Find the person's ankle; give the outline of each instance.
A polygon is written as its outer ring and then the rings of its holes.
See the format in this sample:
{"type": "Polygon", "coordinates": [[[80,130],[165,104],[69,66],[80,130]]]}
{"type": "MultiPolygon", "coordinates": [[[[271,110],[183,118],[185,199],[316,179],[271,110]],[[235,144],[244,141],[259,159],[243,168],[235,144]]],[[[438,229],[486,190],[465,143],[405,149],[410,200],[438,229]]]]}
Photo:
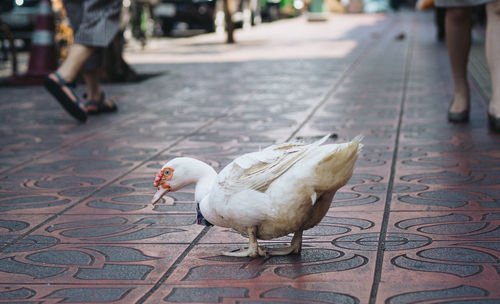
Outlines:
{"type": "Polygon", "coordinates": [[[59,69],[53,72],[57,73],[66,83],[70,83],[74,82],[74,79],[67,73],[63,70],[59,69]]]}
{"type": "Polygon", "coordinates": [[[87,99],[89,100],[98,101],[100,100],[103,93],[102,91],[99,91],[95,92],[87,92],[87,99]]]}

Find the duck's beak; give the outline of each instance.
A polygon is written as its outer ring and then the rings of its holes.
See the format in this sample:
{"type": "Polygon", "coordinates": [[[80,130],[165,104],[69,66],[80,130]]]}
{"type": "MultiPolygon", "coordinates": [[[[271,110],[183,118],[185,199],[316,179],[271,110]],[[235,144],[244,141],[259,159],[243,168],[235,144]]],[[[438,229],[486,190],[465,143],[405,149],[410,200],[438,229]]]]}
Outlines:
{"type": "Polygon", "coordinates": [[[157,203],[163,196],[171,190],[170,185],[167,184],[168,186],[164,188],[165,187],[159,186],[157,190],[153,197],[152,202],[153,205],[157,203]]]}

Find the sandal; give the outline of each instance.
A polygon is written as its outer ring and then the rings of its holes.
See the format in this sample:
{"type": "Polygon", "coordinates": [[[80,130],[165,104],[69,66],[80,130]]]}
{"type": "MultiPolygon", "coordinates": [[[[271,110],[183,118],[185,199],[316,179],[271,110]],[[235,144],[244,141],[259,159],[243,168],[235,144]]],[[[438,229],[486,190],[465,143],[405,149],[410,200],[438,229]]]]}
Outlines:
{"type": "Polygon", "coordinates": [[[85,102],[85,106],[87,110],[87,113],[92,115],[94,114],[107,113],[116,112],[118,108],[117,107],[115,103],[111,100],[110,99],[106,99],[104,91],[103,93],[102,91],[100,99],[97,101],[93,100],[89,100],[85,102]]]}
{"type": "Polygon", "coordinates": [[[44,78],[44,85],[46,89],[50,92],[63,107],[66,111],[79,121],[84,122],[87,120],[87,114],[84,109],[81,105],[78,97],[72,88],[71,84],[70,84],[63,79],[59,73],[54,72],[44,78]],[[52,75],[56,77],[58,81],[53,80],[53,79],[48,76],[52,75]]]}

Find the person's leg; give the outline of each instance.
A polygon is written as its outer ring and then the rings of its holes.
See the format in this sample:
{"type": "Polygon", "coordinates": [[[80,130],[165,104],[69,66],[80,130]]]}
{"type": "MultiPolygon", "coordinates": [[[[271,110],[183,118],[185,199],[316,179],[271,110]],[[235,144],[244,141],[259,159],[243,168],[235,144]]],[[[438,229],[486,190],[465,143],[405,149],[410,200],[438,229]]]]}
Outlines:
{"type": "Polygon", "coordinates": [[[93,70],[87,70],[82,72],[82,76],[84,80],[86,87],[87,100],[99,100],[101,96],[102,92],[99,82],[100,73],[100,69],[95,69],[93,70]]]}
{"type": "Polygon", "coordinates": [[[102,64],[103,48],[96,48],[96,50],[90,58],[86,62],[81,71],[82,76],[86,86],[86,100],[84,103],[88,114],[93,114],[109,112],[113,112],[117,110],[117,107],[111,99],[107,99],[100,84],[100,77],[102,64]]]}
{"type": "Polygon", "coordinates": [[[102,56],[102,48],[96,48],[95,52],[89,57],[83,66],[81,70],[81,74],[85,83],[86,87],[86,95],[88,100],[99,100],[101,95],[100,78],[101,68],[103,63],[102,56]]]}
{"type": "Polygon", "coordinates": [[[500,1],[496,1],[487,4],[486,8],[487,14],[486,45],[486,55],[491,77],[492,94],[489,107],[489,111],[490,115],[497,119],[500,118],[500,38],[500,1]]]}
{"type": "Polygon", "coordinates": [[[454,88],[454,97],[449,110],[450,113],[458,113],[468,110],[470,100],[469,91],[469,86],[467,80],[467,65],[471,42],[472,7],[454,7],[452,8],[447,8],[445,19],[446,43],[452,72],[454,88]]]}
{"type": "MultiPolygon", "coordinates": [[[[74,81],[78,74],[78,73],[87,60],[93,53],[95,50],[95,48],[79,44],[75,44],[70,47],[67,58],[63,62],[56,72],[62,77],[65,81],[70,82],[74,81]]],[[[54,77],[53,75],[49,75],[49,77],[54,77]]]]}
{"type": "Polygon", "coordinates": [[[110,112],[114,112],[118,109],[116,105],[112,99],[107,99],[100,85],[100,74],[101,70],[99,69],[88,70],[84,70],[82,73],[83,78],[86,85],[86,93],[87,93],[85,106],[88,114],[93,114],[110,112]]]}

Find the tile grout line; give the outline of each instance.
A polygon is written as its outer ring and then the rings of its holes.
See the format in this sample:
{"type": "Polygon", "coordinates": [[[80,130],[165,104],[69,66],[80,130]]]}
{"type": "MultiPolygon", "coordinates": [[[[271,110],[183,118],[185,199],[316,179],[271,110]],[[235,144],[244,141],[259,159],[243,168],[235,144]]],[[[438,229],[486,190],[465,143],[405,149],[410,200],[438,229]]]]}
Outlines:
{"type": "MultiPolygon", "coordinates": [[[[353,72],[359,65],[363,60],[366,55],[379,43],[380,43],[380,39],[375,39],[368,43],[366,47],[357,56],[347,67],[342,73],[340,77],[326,93],[321,97],[319,102],[315,105],[311,111],[306,117],[299,125],[291,134],[285,141],[289,141],[293,139],[297,134],[311,119],[316,113],[329,99],[338,89],[344,82],[353,72]]],[[[385,27],[389,27],[390,23],[391,22],[385,27]]]]}
{"type": "Polygon", "coordinates": [[[169,145],[165,148],[156,153],[150,157],[142,161],[135,166],[118,177],[115,178],[102,185],[95,190],[93,192],[78,200],[76,202],[51,216],[28,231],[22,234],[18,237],[14,239],[9,241],[0,248],[0,253],[7,249],[9,247],[18,242],[36,230],[45,225],[87,199],[91,197],[96,193],[97,193],[105,187],[113,183],[118,180],[123,176],[128,174],[165,152],[171,149],[175,146],[188,138],[193,135],[197,133],[204,128],[229,115],[231,111],[231,108],[229,108],[220,115],[216,117],[211,119],[197,128],[191,132],[181,137],[169,145]]]}
{"type": "MultiPolygon", "coordinates": [[[[292,134],[289,138],[293,138],[314,115],[321,106],[327,102],[329,97],[338,89],[345,80],[360,63],[371,49],[381,41],[377,39],[368,44],[345,70],[341,77],[321,99],[319,103],[315,106],[305,119],[292,134]]],[[[211,227],[205,227],[189,245],[160,279],[144,296],[139,299],[136,303],[143,303],[159,288],[190,252],[200,241],[206,234],[211,227]]],[[[183,141],[197,133],[204,128],[231,114],[231,109],[227,109],[224,113],[210,120],[193,131],[183,136],[155,154],[141,162],[124,173],[123,175],[129,174],[144,164],[172,148],[183,141]]],[[[58,217],[101,190],[103,188],[121,178],[121,176],[115,178],[104,184],[88,195],[80,199],[70,206],[65,208],[34,227],[27,232],[23,233],[19,238],[10,242],[0,249],[0,252],[21,240],[34,231],[58,217]]],[[[41,154],[48,155],[62,148],[74,146],[76,142],[69,143],[41,154]]],[[[16,165],[3,172],[8,172],[23,165],[16,165]]],[[[90,134],[84,139],[89,139],[94,135],[90,134]]],[[[33,161],[33,158],[28,161],[33,161]]]]}
{"type": "MultiPolygon", "coordinates": [[[[375,40],[370,43],[364,49],[345,70],[340,78],[326,93],[315,106],[305,119],[292,133],[286,140],[288,141],[292,139],[313,116],[321,106],[327,102],[329,97],[336,91],[345,80],[359,64],[368,52],[373,49],[373,46],[380,42],[379,40],[375,40]]],[[[205,227],[195,239],[177,259],[174,263],[151,289],[142,297],[135,304],[142,304],[162,285],[189,253],[199,242],[211,227],[205,227]]]]}
{"type": "Polygon", "coordinates": [[[179,256],[175,261],[167,270],[163,275],[154,285],[150,290],[143,295],[140,299],[135,302],[137,304],[141,304],[145,302],[154,292],[156,292],[168,278],[177,268],[183,261],[184,259],[191,251],[200,241],[207,233],[212,227],[206,226],[189,245],[179,256]]]}
{"type": "Polygon", "coordinates": [[[401,133],[401,126],[406,102],[406,98],[411,70],[411,64],[413,55],[415,24],[413,20],[410,28],[409,43],[406,51],[405,70],[401,95],[401,102],[396,133],[395,143],[391,167],[390,175],[387,187],[386,198],[379,237],[375,266],[372,288],[370,293],[369,302],[371,304],[377,303],[377,295],[381,279],[382,269],[384,259],[385,247],[391,204],[394,185],[394,180],[399,148],[399,141],[401,133]]]}

